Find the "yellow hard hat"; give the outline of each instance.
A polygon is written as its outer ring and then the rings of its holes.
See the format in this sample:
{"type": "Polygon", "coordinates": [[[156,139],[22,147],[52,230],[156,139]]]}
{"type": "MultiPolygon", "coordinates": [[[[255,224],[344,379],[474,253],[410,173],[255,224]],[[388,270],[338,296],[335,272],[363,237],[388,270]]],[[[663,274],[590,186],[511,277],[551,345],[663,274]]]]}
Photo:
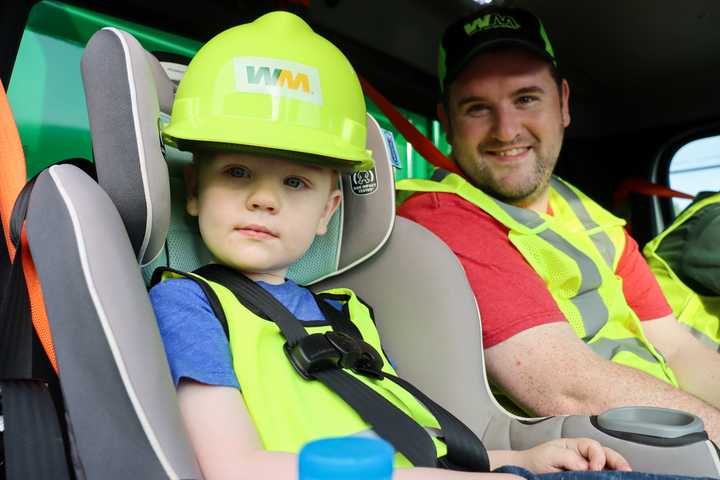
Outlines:
{"type": "Polygon", "coordinates": [[[287,12],[271,12],[250,23],[231,28],[214,37],[201,48],[191,62],[177,90],[170,121],[163,130],[164,140],[184,150],[220,147],[261,152],[357,171],[373,167],[371,152],[366,149],[366,112],[364,98],[357,75],[347,59],[333,44],[317,34],[299,17],[287,12]]]}

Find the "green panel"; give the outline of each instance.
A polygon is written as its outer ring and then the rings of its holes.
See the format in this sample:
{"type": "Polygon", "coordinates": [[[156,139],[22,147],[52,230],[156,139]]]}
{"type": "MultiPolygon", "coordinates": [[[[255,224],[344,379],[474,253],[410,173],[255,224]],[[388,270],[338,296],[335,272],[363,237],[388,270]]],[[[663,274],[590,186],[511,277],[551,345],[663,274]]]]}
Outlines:
{"type": "MultiPolygon", "coordinates": [[[[8,90],[8,96],[20,133],[28,165],[28,175],[32,176],[44,168],[62,159],[77,157],[92,159],[92,152],[86,106],[80,72],[80,62],[84,46],[96,31],[105,27],[116,27],[131,33],[148,51],[159,51],[192,57],[202,43],[134,23],[59,2],[46,0],[35,5],[31,11],[28,24],[23,35],[8,90]]],[[[373,103],[366,99],[369,112],[376,118],[382,127],[394,133],[403,167],[396,172],[398,178],[428,178],[432,172],[432,166],[420,156],[373,103]]],[[[401,110],[408,120],[445,153],[450,151],[438,122],[408,111],[401,110]]]]}
{"type": "Polygon", "coordinates": [[[80,72],[80,61],[85,44],[96,31],[107,26],[118,27],[134,35],[149,51],[160,51],[192,57],[201,43],[136,24],[54,1],[43,1],[33,7],[20,46],[8,90],[8,96],[20,133],[28,165],[28,176],[33,175],[47,166],[60,160],[72,157],[92,158],[87,113],[80,72]]]}
{"type": "MultiPolygon", "coordinates": [[[[395,141],[397,145],[402,167],[396,171],[396,179],[413,178],[430,178],[434,167],[419,154],[396,129],[389,120],[371,100],[366,97],[367,108],[369,113],[375,117],[381,127],[392,132],[395,137],[395,141]]],[[[447,155],[450,150],[440,123],[436,121],[403,109],[398,110],[424,135],[429,138],[440,151],[447,155]]]]}

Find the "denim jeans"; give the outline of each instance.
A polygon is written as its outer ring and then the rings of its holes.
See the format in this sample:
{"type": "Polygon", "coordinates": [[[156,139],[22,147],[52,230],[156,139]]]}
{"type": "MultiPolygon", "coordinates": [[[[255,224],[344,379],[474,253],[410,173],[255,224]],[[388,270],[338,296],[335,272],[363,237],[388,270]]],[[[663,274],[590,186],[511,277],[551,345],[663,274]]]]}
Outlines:
{"type": "Polygon", "coordinates": [[[699,478],[676,475],[666,475],[637,472],[605,471],[590,472],[588,471],[572,471],[542,474],[535,474],[522,468],[514,466],[504,466],[493,471],[495,473],[507,473],[517,475],[529,480],[686,480],[699,478]]]}

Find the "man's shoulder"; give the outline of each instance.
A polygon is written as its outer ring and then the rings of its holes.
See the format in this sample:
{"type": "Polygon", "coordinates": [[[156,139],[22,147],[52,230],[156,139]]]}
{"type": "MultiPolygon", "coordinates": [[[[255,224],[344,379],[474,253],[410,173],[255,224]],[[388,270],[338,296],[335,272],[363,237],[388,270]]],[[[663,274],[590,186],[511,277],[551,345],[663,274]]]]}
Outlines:
{"type": "Polygon", "coordinates": [[[441,192],[421,192],[413,195],[400,205],[398,212],[399,215],[423,223],[420,219],[428,217],[434,217],[447,216],[446,220],[451,221],[455,218],[472,218],[477,221],[496,222],[495,219],[479,207],[467,200],[453,193],[441,192]]]}
{"type": "Polygon", "coordinates": [[[452,193],[431,192],[418,194],[408,199],[398,211],[398,214],[415,222],[430,230],[447,244],[456,254],[469,256],[473,258],[489,256],[495,256],[506,248],[512,248],[508,238],[508,228],[485,211],[468,201],[452,193]],[[484,247],[478,249],[479,244],[484,247]]]}

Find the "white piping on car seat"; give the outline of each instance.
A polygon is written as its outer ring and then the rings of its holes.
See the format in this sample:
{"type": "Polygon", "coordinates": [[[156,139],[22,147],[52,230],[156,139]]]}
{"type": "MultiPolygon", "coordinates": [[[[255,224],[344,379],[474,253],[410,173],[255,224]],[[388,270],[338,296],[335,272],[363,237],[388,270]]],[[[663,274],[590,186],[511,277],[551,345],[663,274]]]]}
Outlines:
{"type": "MultiPolygon", "coordinates": [[[[395,191],[393,187],[388,190],[388,201],[391,206],[391,220],[388,228],[383,237],[377,246],[365,255],[344,267],[340,269],[325,275],[307,284],[312,285],[326,279],[340,274],[352,268],[365,261],[377,253],[385,244],[388,240],[393,230],[395,219],[395,191]]],[[[337,250],[337,260],[336,265],[339,265],[340,255],[342,251],[342,244],[343,234],[342,226],[344,223],[344,209],[342,210],[343,216],[341,219],[340,244],[337,250]]],[[[391,158],[387,144],[384,140],[382,143],[385,149],[385,153],[384,158],[391,158]]],[[[393,165],[389,165],[391,173],[391,181],[394,187],[393,165]]],[[[378,122],[370,115],[368,115],[376,124],[378,122]]],[[[344,189],[341,190],[344,196],[344,189]]]]}
{"type": "Polygon", "coordinates": [[[711,458],[715,467],[715,472],[720,472],[720,459],[717,448],[713,444],[709,439],[703,442],[707,448],[709,452],[711,458]]]}
{"type": "MultiPolygon", "coordinates": [[[[488,375],[486,365],[487,365],[484,353],[484,346],[480,352],[482,359],[482,364],[485,371],[484,379],[485,388],[490,399],[500,412],[504,412],[504,414],[516,420],[529,421],[537,421],[548,418],[548,416],[542,417],[526,417],[517,415],[510,412],[503,406],[499,403],[493,394],[488,379],[488,375]]],[[[477,303],[477,299],[473,296],[477,313],[477,318],[481,319],[479,308],[477,303]]]]}
{"type": "Polygon", "coordinates": [[[142,243],[137,254],[138,263],[142,263],[144,256],[149,244],[151,230],[153,218],[153,210],[152,199],[149,188],[144,145],[142,132],[140,126],[139,113],[137,110],[137,96],[134,82],[134,70],[132,65],[130,53],[126,38],[120,30],[111,27],[107,27],[102,30],[108,30],[118,37],[124,50],[125,62],[128,74],[128,81],[130,93],[134,127],[139,155],[139,162],[142,179],[143,188],[147,210],[145,230],[142,243]]]}
{"type": "Polygon", "coordinates": [[[58,167],[52,167],[48,170],[66,206],[71,219],[74,233],[77,239],[78,251],[85,282],[89,293],[97,312],[101,325],[127,393],[137,415],[139,421],[156,455],[167,475],[174,480],[180,480],[178,473],[174,471],[170,462],[163,451],[139,399],[130,380],[126,366],[115,339],[106,314],[96,289],[90,271],[83,234],[77,213],[71,200],[59,177],[55,172],[58,167]]]}

